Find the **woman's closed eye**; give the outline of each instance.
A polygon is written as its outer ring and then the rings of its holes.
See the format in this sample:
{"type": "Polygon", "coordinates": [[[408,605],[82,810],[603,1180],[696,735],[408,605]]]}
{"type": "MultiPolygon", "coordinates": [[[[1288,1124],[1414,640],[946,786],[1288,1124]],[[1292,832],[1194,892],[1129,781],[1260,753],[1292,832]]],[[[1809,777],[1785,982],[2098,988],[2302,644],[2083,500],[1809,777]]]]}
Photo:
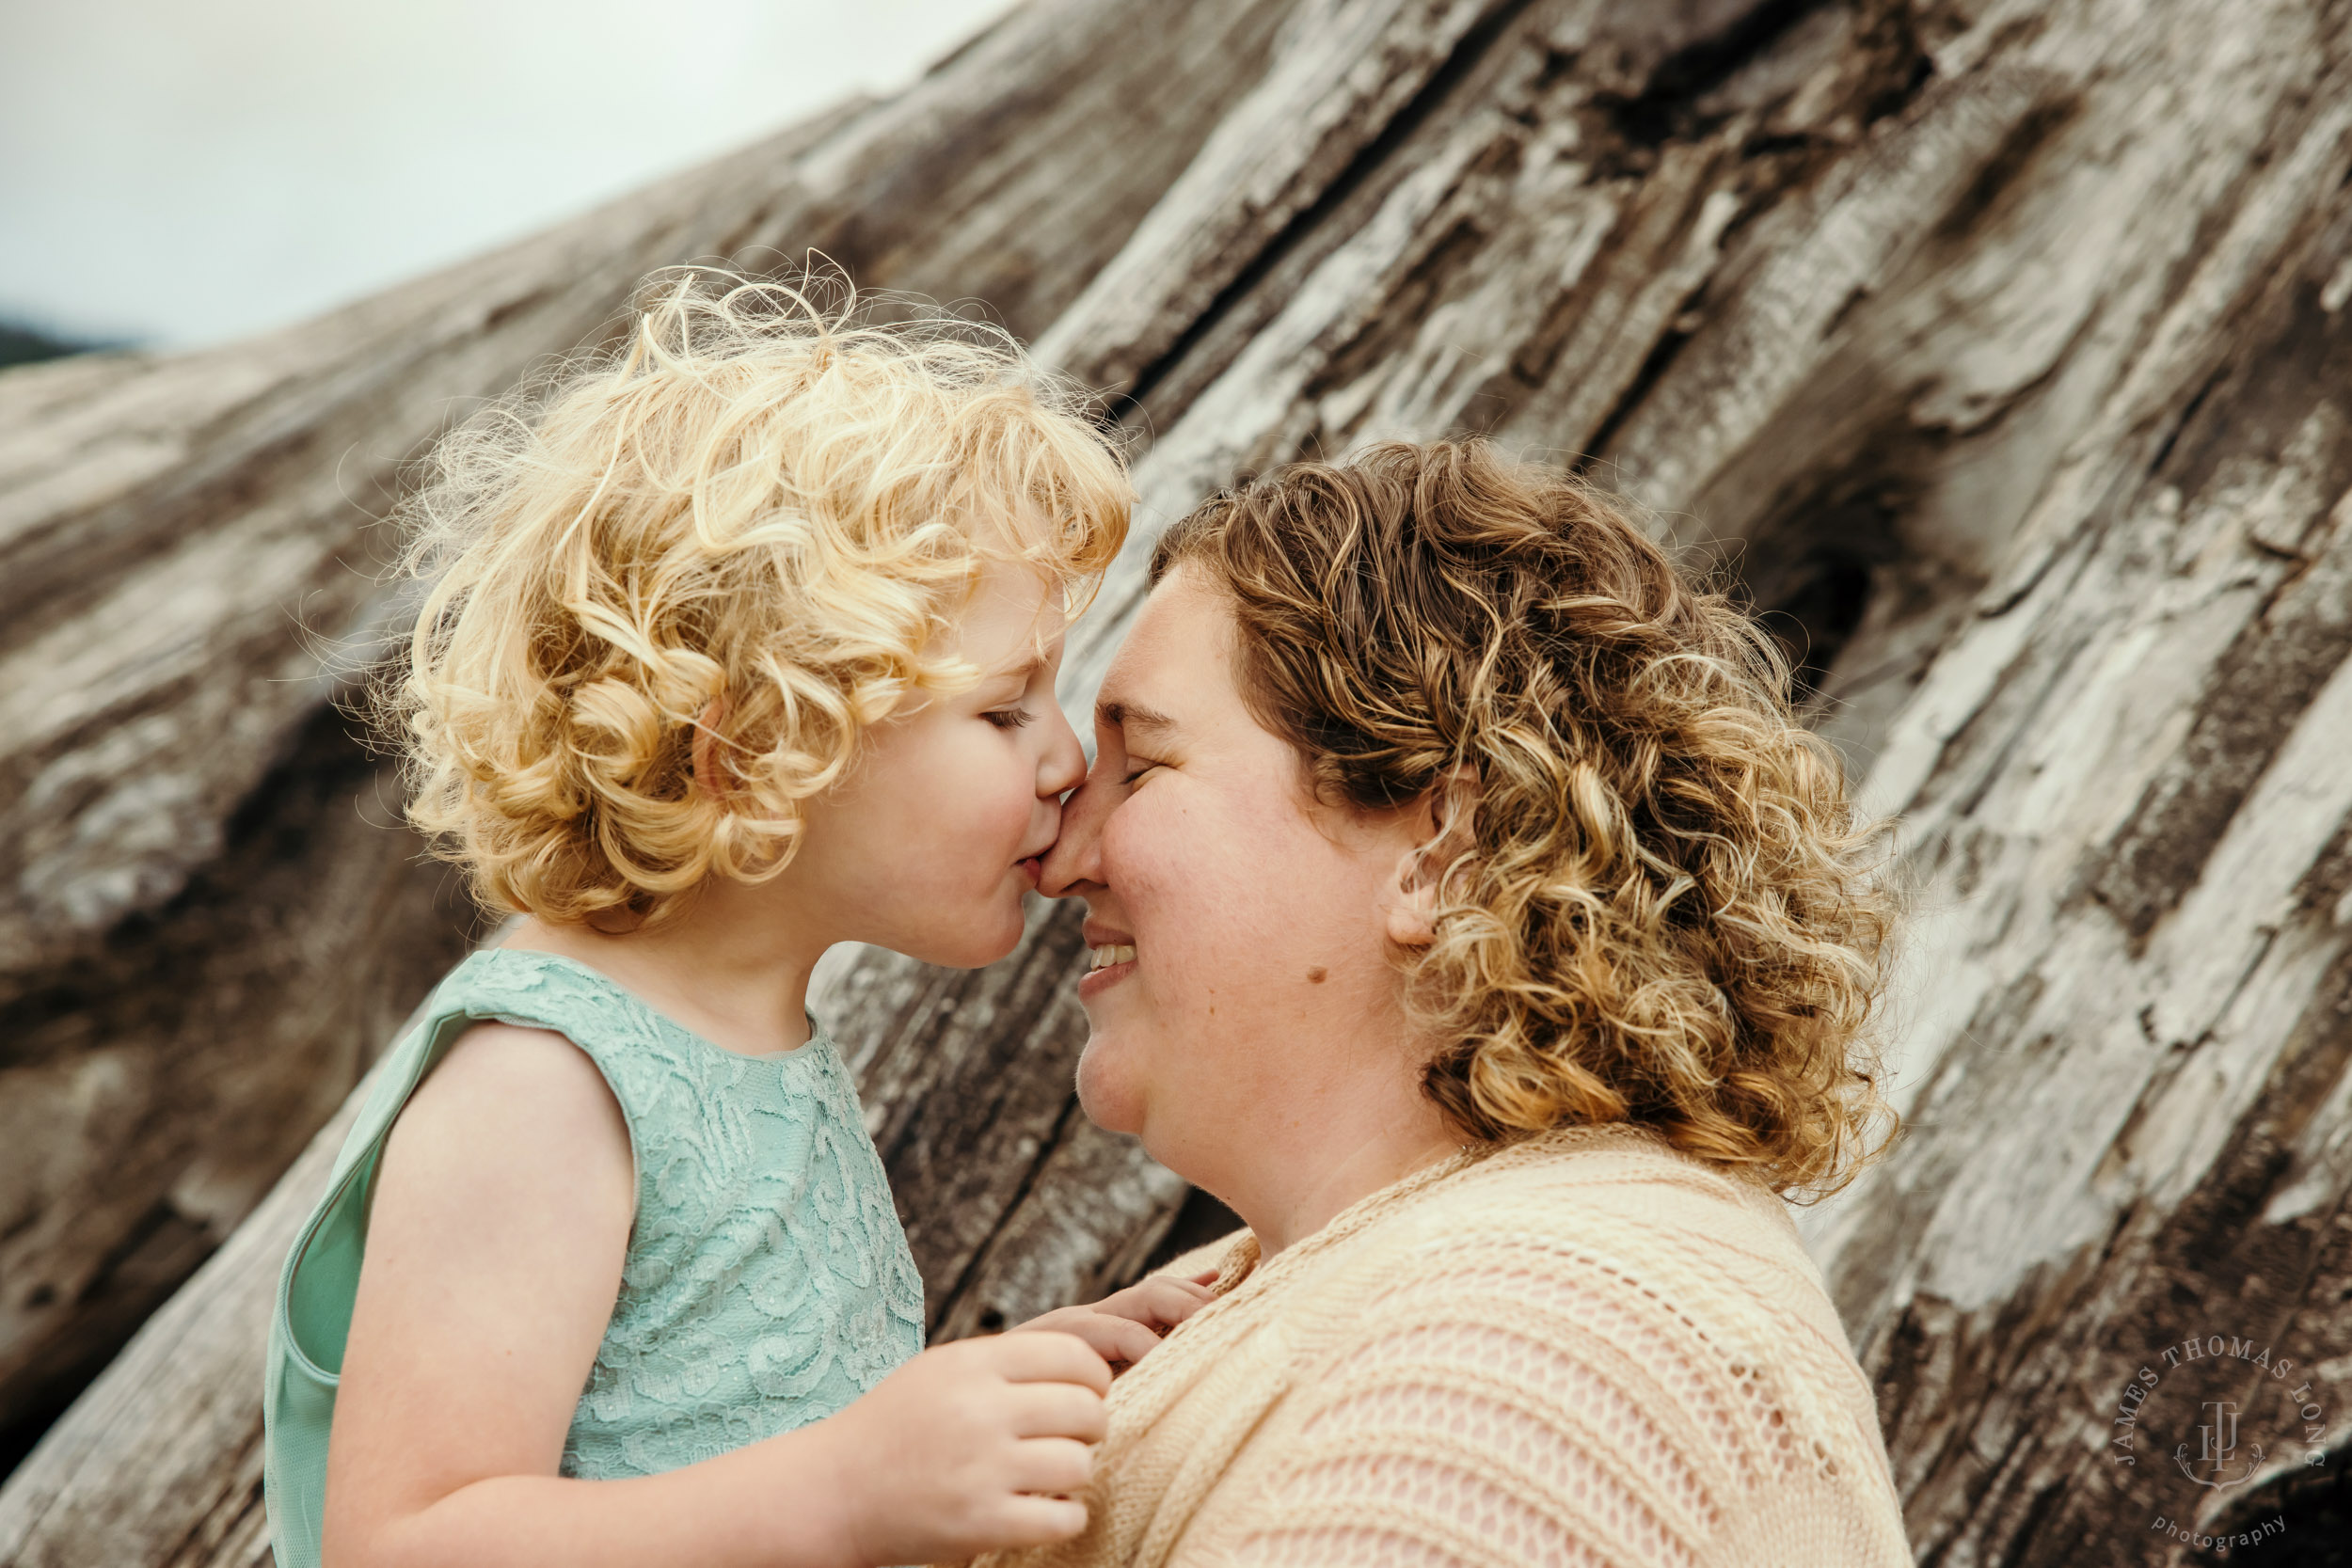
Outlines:
{"type": "Polygon", "coordinates": [[[1162,763],[1131,755],[1126,760],[1126,765],[1120,780],[1121,785],[1133,785],[1142,777],[1164,767],[1162,763]]]}

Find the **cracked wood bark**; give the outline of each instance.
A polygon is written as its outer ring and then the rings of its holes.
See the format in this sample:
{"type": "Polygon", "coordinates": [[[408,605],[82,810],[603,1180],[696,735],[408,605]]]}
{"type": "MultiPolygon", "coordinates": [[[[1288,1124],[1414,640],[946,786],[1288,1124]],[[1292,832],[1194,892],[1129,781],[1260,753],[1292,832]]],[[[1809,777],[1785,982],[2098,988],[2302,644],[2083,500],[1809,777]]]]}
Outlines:
{"type": "MultiPolygon", "coordinates": [[[[1917,910],[1891,1037],[1912,1132],[1886,1163],[1807,1225],[1872,1373],[1921,1559],[1946,1564],[2186,1560],[2149,1522],[2291,1514],[2274,1560],[2320,1560],[2336,1467],[2288,1477],[2308,1433],[2245,1362],[2168,1370],[2142,1410],[2141,1465],[2117,1466],[2104,1444],[2130,1375],[2192,1334],[2234,1335],[2297,1360],[2337,1436],[2352,1386],[2352,531],[2344,374],[2352,289],[2350,15],[2323,0],[2047,0],[2035,4],[1321,0],[1160,23],[1167,61],[1135,62],[1130,11],[1100,1],[1018,20],[904,103],[813,135],[790,169],[877,202],[877,216],[777,198],[756,230],[780,247],[900,226],[845,260],[939,294],[991,297],[1067,367],[1121,391],[1144,455],[1145,529],[1073,645],[1064,699],[1084,702],[1135,599],[1148,534],[1233,470],[1388,435],[1485,429],[1521,450],[1591,458],[1683,540],[1729,546],[1753,592],[1803,639],[1823,721],[1902,830],[1917,910]],[[967,181],[955,103],[1050,99],[1083,51],[1024,78],[1027,54],[1076,39],[1127,57],[1133,74],[1109,104],[1155,135],[1087,140],[1085,170],[1132,198],[1044,264],[955,241],[1064,148],[1015,119],[967,181]],[[2273,1474],[2209,1494],[2169,1468],[2173,1442],[2197,1443],[2193,1399],[2237,1398],[2273,1474]],[[1158,129],[1174,92],[1198,106],[1172,147],[1158,129]],[[969,201],[890,203],[926,179],[969,201]]],[[[1066,1075],[1081,1032],[1061,981],[1076,943],[1068,915],[1043,911],[1013,961],[966,977],[861,954],[829,977],[944,1334],[1026,1313],[1132,1268],[1181,1193],[1170,1178],[1071,1114],[1066,1075]]],[[[174,1448],[169,1400],[138,1395],[169,1364],[230,1410],[254,1381],[252,1338],[171,1357],[274,1248],[239,1240],[166,1312],[0,1494],[0,1556],[29,1562],[243,1561],[254,1542],[249,1448],[231,1418],[174,1448]]],[[[585,307],[501,338],[484,281],[441,283],[450,345],[387,376],[378,405],[443,395],[459,362],[490,383],[601,319],[585,307]]],[[[717,211],[747,186],[716,181],[668,200],[726,237],[755,226],[717,211]]],[[[127,410],[174,371],[77,367],[127,410]]],[[[666,230],[612,262],[597,311],[631,267],[680,254],[666,230]]],[[[541,254],[536,289],[557,290],[584,261],[541,254]]],[[[321,339],[316,375],[358,373],[321,339]]],[[[188,689],[235,689],[220,657],[188,689]]]]}

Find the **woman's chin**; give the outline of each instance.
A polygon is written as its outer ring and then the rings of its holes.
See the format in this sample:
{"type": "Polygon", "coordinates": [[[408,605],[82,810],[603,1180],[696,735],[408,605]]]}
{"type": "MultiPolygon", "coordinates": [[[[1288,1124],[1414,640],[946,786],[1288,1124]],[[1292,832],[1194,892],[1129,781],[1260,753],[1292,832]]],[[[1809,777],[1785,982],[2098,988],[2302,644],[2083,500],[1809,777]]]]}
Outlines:
{"type": "Polygon", "coordinates": [[[1112,1132],[1140,1134],[1144,1124],[1142,1098],[1129,1075],[1120,1070],[1116,1063],[1117,1046],[1099,1031],[1090,1036],[1076,1069],[1075,1085],[1082,1110],[1096,1126],[1112,1132]]]}

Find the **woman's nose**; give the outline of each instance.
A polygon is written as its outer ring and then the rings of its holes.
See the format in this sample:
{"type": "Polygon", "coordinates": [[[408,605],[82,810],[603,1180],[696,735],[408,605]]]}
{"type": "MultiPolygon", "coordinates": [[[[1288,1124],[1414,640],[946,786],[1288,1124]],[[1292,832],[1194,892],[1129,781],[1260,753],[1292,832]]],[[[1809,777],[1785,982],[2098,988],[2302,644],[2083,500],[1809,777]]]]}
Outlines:
{"type": "Polygon", "coordinates": [[[1100,844],[1103,822],[1116,804],[1116,791],[1100,777],[1102,764],[1098,757],[1094,776],[1080,785],[1063,803],[1059,835],[1043,859],[1038,890],[1049,897],[1077,896],[1103,883],[1100,865],[1100,844]]]}

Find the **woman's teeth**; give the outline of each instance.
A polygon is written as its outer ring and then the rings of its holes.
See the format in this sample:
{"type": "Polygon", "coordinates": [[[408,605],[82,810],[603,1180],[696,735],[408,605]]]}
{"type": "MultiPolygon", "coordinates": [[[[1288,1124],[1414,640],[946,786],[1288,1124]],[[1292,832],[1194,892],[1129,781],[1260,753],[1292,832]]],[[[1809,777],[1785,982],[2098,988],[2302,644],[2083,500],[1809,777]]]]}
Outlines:
{"type": "Polygon", "coordinates": [[[1132,945],[1103,945],[1090,948],[1089,973],[1134,960],[1136,949],[1132,945]]]}

